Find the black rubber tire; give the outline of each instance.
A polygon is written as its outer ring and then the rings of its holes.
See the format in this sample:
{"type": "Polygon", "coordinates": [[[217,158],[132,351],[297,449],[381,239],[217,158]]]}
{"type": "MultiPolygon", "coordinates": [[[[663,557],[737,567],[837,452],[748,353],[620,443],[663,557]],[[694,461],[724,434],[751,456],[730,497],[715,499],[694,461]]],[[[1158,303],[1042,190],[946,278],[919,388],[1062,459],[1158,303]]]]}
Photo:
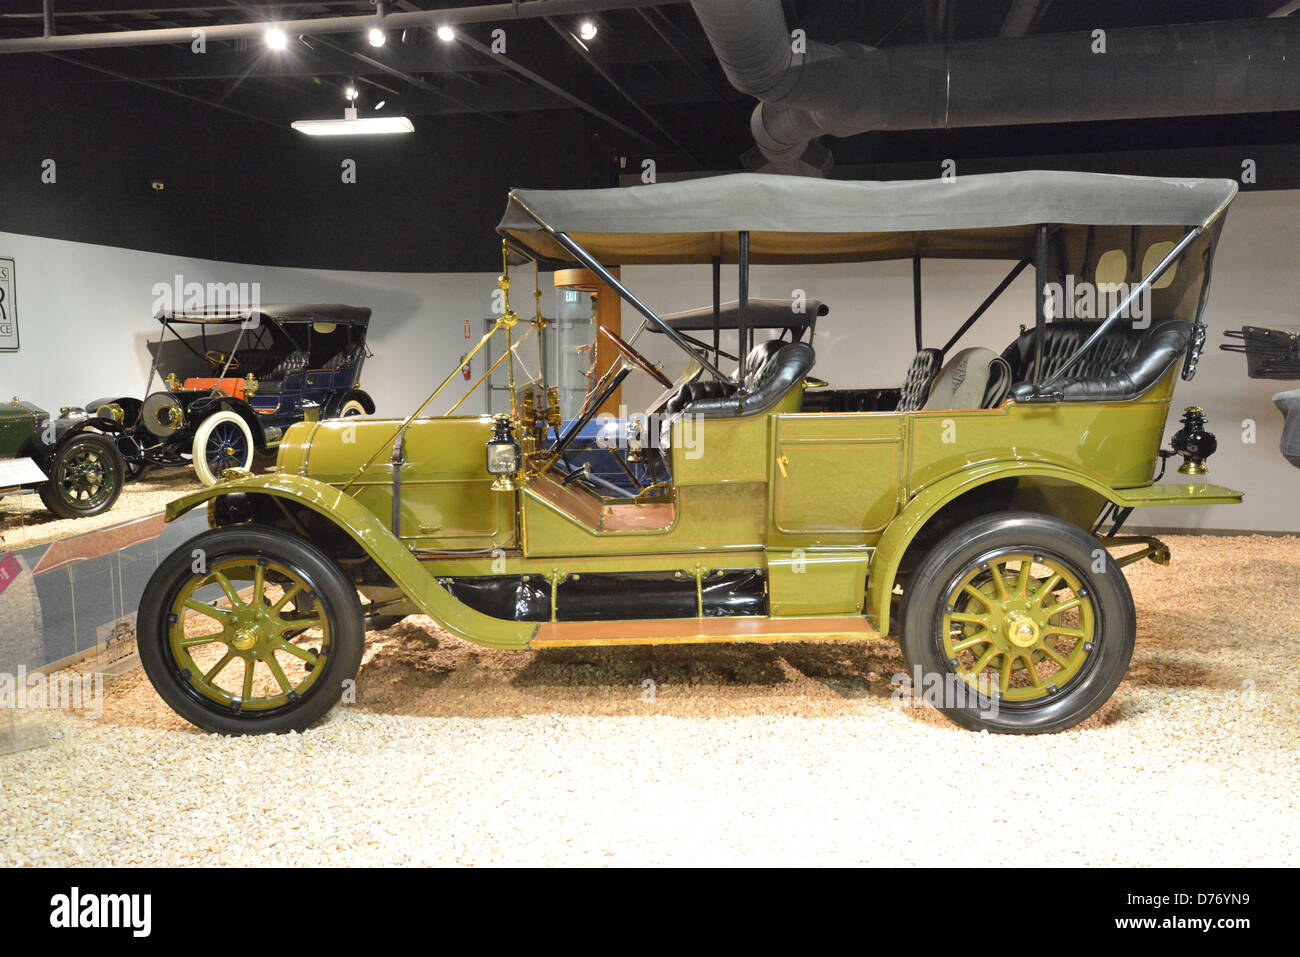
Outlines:
{"type": "Polygon", "coordinates": [[[109,437],[97,432],[81,432],[65,441],[55,452],[48,463],[49,480],[40,486],[39,493],[42,501],[47,509],[59,517],[67,519],[85,518],[103,513],[112,508],[121,493],[125,480],[125,473],[123,461],[114,443],[109,437]],[[62,472],[74,452],[83,451],[89,448],[97,451],[105,464],[104,483],[109,486],[107,497],[93,506],[80,509],[63,498],[58,489],[62,472]]]}
{"type": "Polygon", "coordinates": [[[1076,526],[1050,516],[1025,512],[1003,512],[975,519],[954,529],[927,553],[912,575],[902,611],[901,644],[909,678],[915,686],[918,667],[923,680],[957,692],[936,705],[949,719],[966,728],[1001,733],[1048,733],[1068,729],[1087,719],[1109,699],[1127,671],[1135,642],[1136,618],[1132,596],[1122,571],[1096,538],[1076,526]],[[1058,695],[1038,703],[1006,703],[981,696],[955,676],[943,653],[940,635],[947,596],[965,571],[992,552],[1013,547],[1048,555],[1066,564],[1093,598],[1096,648],[1090,655],[1086,670],[1074,677],[1058,695]],[[1092,573],[1096,550],[1104,554],[1103,573],[1092,573]]]}
{"type": "Polygon", "coordinates": [[[204,532],[175,549],[160,565],[145,587],[137,618],[137,642],[144,670],[160,696],[177,714],[204,730],[227,734],[257,734],[302,731],[329,712],[342,696],[347,683],[355,679],[365,645],[361,605],[354,585],[323,551],[299,536],[266,526],[246,524],[204,532]],[[262,556],[285,564],[311,585],[315,600],[323,606],[330,623],[332,652],[326,659],[325,672],[301,698],[282,707],[260,712],[234,712],[198,694],[181,676],[167,640],[167,613],[177,592],[195,575],[192,568],[194,549],[202,549],[209,564],[229,557],[262,556]]]}

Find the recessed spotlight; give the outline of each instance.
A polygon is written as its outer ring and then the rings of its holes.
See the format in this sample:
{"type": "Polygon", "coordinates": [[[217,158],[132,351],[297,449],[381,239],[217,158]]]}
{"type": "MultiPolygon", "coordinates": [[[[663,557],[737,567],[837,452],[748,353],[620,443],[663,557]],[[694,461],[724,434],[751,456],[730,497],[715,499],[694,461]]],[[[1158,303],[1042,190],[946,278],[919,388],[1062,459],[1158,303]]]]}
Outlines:
{"type": "Polygon", "coordinates": [[[436,34],[439,39],[445,42],[450,42],[454,40],[456,36],[454,29],[448,25],[442,25],[437,28],[436,34]]]}
{"type": "Polygon", "coordinates": [[[382,47],[386,41],[386,35],[384,31],[376,27],[371,29],[368,34],[368,39],[371,46],[378,47],[382,47]]]}
{"type": "Polygon", "coordinates": [[[354,86],[351,85],[345,88],[344,93],[345,99],[350,102],[354,102],[359,96],[359,90],[354,86]]]}
{"type": "Polygon", "coordinates": [[[581,39],[588,41],[594,39],[598,32],[596,24],[592,21],[588,20],[581,23],[579,29],[579,35],[581,39]]]}
{"type": "Polygon", "coordinates": [[[270,49],[278,51],[286,49],[288,41],[287,37],[283,31],[277,28],[268,28],[264,35],[265,42],[270,49]]]}

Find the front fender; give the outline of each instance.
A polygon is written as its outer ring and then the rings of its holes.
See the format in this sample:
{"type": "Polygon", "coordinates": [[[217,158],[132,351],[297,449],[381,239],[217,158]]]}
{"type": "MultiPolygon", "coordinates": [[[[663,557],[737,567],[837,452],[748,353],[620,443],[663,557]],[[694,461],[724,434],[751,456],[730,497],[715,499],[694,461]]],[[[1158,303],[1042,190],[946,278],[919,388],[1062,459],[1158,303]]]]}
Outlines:
{"type": "Polygon", "coordinates": [[[512,649],[527,647],[539,626],[535,623],[506,621],[485,615],[456,600],[373,512],[332,486],[304,476],[276,473],[228,481],[183,496],[167,504],[165,516],[169,522],[197,506],[226,494],[240,492],[249,495],[268,495],[309,508],[326,517],[355,540],[419,609],[448,631],[468,641],[495,648],[512,649]]]}
{"type": "Polygon", "coordinates": [[[919,531],[942,507],[970,490],[998,479],[1035,477],[1059,480],[1089,489],[1117,506],[1136,508],[1145,506],[1230,504],[1242,501],[1242,493],[1225,487],[1199,484],[1171,484],[1115,489],[1092,477],[1067,467],[1040,462],[1001,461],[983,464],[939,479],[918,492],[883,533],[872,556],[868,576],[866,615],[881,634],[888,634],[890,626],[890,603],[899,567],[905,552],[919,531]]]}

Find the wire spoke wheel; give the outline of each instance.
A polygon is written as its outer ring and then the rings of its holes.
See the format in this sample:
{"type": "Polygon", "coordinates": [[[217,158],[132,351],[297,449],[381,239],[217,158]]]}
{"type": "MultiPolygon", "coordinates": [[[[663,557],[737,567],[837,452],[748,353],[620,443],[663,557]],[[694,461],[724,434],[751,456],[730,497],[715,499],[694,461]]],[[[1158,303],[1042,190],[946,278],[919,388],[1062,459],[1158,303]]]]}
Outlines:
{"type": "Polygon", "coordinates": [[[1000,695],[1006,703],[1029,702],[1055,695],[1065,689],[1084,667],[1094,646],[1095,612],[1088,590],[1059,558],[1014,551],[985,558],[965,572],[950,590],[939,634],[943,652],[954,672],[981,695],[1000,695]]]}

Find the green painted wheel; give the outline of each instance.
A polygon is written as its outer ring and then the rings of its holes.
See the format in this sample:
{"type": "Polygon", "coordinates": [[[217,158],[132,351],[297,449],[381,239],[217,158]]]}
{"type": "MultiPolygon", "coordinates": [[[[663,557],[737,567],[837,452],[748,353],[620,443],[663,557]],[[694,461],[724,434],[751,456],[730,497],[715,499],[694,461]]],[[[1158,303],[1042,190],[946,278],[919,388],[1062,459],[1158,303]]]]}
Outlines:
{"type": "Polygon", "coordinates": [[[50,511],[63,518],[81,518],[97,515],[110,509],[116,501],[124,485],[124,467],[122,459],[111,439],[99,433],[84,431],[66,440],[51,457],[49,465],[49,481],[40,486],[40,494],[43,502],[50,511]]]}
{"type": "Polygon", "coordinates": [[[905,588],[901,622],[901,644],[910,679],[925,699],[962,727],[1008,733],[1036,733],[1064,730],[1083,721],[1107,701],[1126,673],[1136,633],[1133,600],[1121,569],[1093,535],[1049,515],[1007,511],[976,519],[951,530],[921,559],[905,588]]]}
{"type": "Polygon", "coordinates": [[[234,734],[302,730],[333,707],[358,669],[364,637],[357,591],[333,562],[309,542],[292,535],[252,524],[207,531],[168,556],[146,587],[138,619],[141,660],[156,690],[182,717],[208,730],[234,734]]]}
{"type": "Polygon", "coordinates": [[[975,689],[985,694],[1000,694],[1005,703],[1034,701],[1061,692],[1082,672],[1093,647],[1095,616],[1092,598],[1067,565],[1057,557],[1012,550],[987,556],[969,569],[949,591],[941,632],[943,651],[955,673],[975,689]]]}

